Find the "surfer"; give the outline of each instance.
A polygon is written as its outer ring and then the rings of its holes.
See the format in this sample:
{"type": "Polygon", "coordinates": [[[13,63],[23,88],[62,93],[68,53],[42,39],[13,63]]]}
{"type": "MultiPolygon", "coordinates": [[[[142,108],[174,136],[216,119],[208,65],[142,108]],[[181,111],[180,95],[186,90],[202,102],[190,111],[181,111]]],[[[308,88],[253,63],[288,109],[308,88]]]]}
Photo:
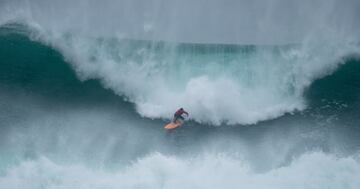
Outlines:
{"type": "Polygon", "coordinates": [[[183,123],[184,120],[184,117],[181,115],[186,114],[187,116],[189,115],[188,112],[187,112],[182,108],[178,109],[174,114],[173,123],[174,123],[178,122],[176,121],[180,119],[183,123]]]}
{"type": "Polygon", "coordinates": [[[174,129],[182,125],[183,124],[185,119],[184,116],[185,114],[188,118],[189,113],[187,112],[182,108],[178,109],[174,114],[174,116],[172,120],[172,121],[164,126],[165,129],[170,130],[174,129]]]}

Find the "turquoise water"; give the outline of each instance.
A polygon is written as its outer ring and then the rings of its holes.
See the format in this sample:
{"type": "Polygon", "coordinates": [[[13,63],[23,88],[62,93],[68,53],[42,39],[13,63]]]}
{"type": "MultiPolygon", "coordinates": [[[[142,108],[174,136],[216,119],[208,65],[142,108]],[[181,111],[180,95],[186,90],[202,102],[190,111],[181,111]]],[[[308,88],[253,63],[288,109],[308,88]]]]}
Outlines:
{"type": "Polygon", "coordinates": [[[359,109],[360,85],[360,62],[357,54],[347,50],[319,50],[306,55],[300,44],[273,46],[174,43],[102,38],[85,38],[67,34],[60,42],[29,31],[19,24],[0,28],[0,186],[6,188],[177,188],[193,187],[198,188],[238,187],[255,188],[287,188],[297,186],[301,188],[357,188],[359,184],[360,166],[358,157],[360,146],[359,109]],[[179,101],[189,110],[191,118],[184,126],[172,132],[165,132],[162,127],[170,120],[174,109],[179,101]],[[158,107],[166,109],[160,113],[156,111],[158,107]],[[208,179],[198,182],[199,177],[208,179]],[[317,68],[316,63],[323,65],[317,68]]]}

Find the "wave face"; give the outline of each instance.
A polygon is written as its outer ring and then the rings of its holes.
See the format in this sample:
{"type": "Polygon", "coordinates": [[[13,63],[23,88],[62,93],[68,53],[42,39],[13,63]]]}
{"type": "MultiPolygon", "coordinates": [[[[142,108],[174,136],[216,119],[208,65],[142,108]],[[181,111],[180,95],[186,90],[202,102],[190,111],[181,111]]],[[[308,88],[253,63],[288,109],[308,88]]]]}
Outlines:
{"type": "Polygon", "coordinates": [[[230,2],[208,1],[204,4],[199,1],[117,1],[41,1],[4,0],[0,2],[0,188],[149,188],[346,188],[359,189],[360,165],[360,111],[360,61],[359,54],[358,1],[297,1],[279,0],[268,3],[259,0],[230,2]],[[191,118],[184,126],[167,133],[162,129],[179,106],[189,110],[191,118]]]}
{"type": "Polygon", "coordinates": [[[143,116],[153,118],[168,118],[179,107],[183,107],[191,112],[191,118],[198,122],[218,125],[223,123],[230,124],[252,124],[265,120],[272,119],[297,110],[303,110],[306,106],[306,102],[303,96],[304,90],[316,79],[332,72],[343,62],[343,58],[358,52],[360,48],[354,44],[344,44],[333,46],[321,47],[314,45],[310,48],[299,45],[273,46],[236,45],[194,44],[129,40],[113,38],[102,38],[84,37],[69,33],[51,33],[45,36],[37,31],[24,31],[31,37],[58,50],[69,61],[81,80],[92,79],[99,79],[105,88],[110,88],[117,94],[123,96],[129,101],[134,103],[138,112],[143,116]]]}

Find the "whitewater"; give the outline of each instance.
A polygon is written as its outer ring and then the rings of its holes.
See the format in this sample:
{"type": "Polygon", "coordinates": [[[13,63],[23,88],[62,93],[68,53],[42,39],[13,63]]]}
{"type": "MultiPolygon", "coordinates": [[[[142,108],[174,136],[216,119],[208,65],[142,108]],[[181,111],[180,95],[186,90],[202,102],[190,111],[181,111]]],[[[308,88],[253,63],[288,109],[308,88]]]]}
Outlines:
{"type": "Polygon", "coordinates": [[[360,167],[359,88],[360,74],[360,3],[356,1],[324,0],[288,1],[284,0],[262,1],[194,1],[129,0],[119,1],[107,0],[102,3],[90,0],[70,1],[50,1],[2,0],[0,7],[0,188],[230,188],[360,188],[360,167]],[[181,106],[190,113],[190,118],[184,126],[171,132],[165,132],[163,126],[170,121],[175,110],[181,106]]]}

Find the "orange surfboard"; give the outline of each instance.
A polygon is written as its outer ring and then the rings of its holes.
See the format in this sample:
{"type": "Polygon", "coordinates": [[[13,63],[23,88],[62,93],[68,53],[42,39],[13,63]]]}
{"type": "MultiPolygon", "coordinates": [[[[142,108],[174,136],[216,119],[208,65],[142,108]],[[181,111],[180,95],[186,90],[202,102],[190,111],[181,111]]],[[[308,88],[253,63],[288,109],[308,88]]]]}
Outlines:
{"type": "Polygon", "coordinates": [[[165,129],[174,129],[182,125],[182,122],[180,121],[176,121],[176,123],[171,122],[164,126],[165,129]]]}

